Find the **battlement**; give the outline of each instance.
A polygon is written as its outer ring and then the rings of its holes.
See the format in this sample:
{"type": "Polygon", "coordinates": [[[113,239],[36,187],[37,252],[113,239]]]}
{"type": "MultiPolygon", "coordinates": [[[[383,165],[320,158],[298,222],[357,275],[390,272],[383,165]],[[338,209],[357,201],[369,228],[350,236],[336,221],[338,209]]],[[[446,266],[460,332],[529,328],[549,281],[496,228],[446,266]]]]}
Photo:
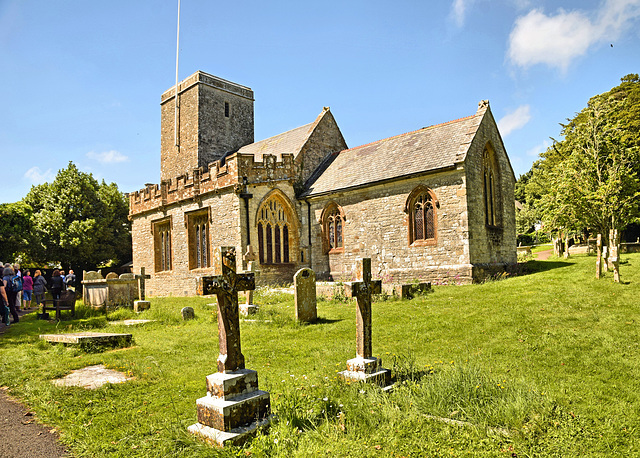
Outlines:
{"type": "Polygon", "coordinates": [[[297,177],[293,154],[282,154],[279,162],[276,155],[263,155],[263,161],[256,161],[253,155],[234,154],[222,160],[211,162],[206,169],[203,167],[194,169],[190,174],[184,174],[158,184],[147,184],[145,188],[129,194],[130,204],[129,216],[163,208],[169,205],[208,194],[225,191],[241,192],[242,187],[245,176],[248,184],[255,184],[279,181],[293,180],[297,177]]]}
{"type": "MultiPolygon", "coordinates": [[[[232,94],[254,101],[254,92],[249,88],[220,78],[201,71],[198,71],[182,81],[178,83],[178,92],[181,93],[187,90],[197,84],[202,84],[232,94]]],[[[175,93],[175,85],[161,95],[161,104],[163,104],[174,97],[175,93]]]]}

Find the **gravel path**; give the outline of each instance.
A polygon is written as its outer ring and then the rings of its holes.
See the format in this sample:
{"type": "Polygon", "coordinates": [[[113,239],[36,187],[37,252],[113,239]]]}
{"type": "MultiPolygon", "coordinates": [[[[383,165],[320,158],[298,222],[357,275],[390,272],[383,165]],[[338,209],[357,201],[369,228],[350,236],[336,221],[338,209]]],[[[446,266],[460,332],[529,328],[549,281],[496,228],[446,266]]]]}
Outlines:
{"type": "MultiPolygon", "coordinates": [[[[70,456],[64,446],[59,443],[58,437],[52,429],[38,423],[33,413],[6,393],[6,388],[0,388],[0,420],[1,424],[0,445],[0,458],[28,458],[32,457],[49,458],[66,457],[70,456]]],[[[0,340],[6,328],[5,324],[0,324],[0,340]]],[[[30,311],[20,311],[19,316],[34,312],[35,308],[30,311]]],[[[21,326],[18,324],[10,326],[21,326]]]]}

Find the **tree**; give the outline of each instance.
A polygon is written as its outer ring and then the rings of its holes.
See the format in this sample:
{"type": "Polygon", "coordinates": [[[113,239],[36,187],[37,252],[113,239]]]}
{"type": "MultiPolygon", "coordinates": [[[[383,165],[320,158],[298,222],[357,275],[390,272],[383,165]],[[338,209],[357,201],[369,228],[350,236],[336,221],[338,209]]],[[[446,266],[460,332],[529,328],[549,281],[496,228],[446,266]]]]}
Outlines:
{"type": "Polygon", "coordinates": [[[31,242],[32,226],[31,222],[32,208],[23,202],[15,202],[17,203],[0,204],[0,260],[3,262],[14,262],[18,260],[25,261],[26,253],[30,249],[31,242]]]}
{"type": "Polygon", "coordinates": [[[59,171],[53,182],[34,186],[23,201],[33,208],[32,221],[35,242],[30,254],[36,259],[42,262],[60,262],[64,268],[74,267],[86,269],[113,262],[121,262],[131,260],[130,224],[127,218],[128,212],[128,203],[115,184],[98,183],[91,174],[80,172],[71,161],[67,168],[59,171]]]}
{"type": "Polygon", "coordinates": [[[640,194],[639,166],[640,162],[640,80],[637,75],[626,75],[619,86],[606,93],[592,97],[585,108],[566,124],[562,126],[563,141],[556,141],[542,156],[542,160],[534,164],[532,177],[527,185],[526,193],[541,211],[545,224],[559,230],[569,231],[588,228],[595,233],[601,233],[607,242],[611,230],[621,231],[629,224],[637,221],[640,214],[638,205],[640,194]]]}

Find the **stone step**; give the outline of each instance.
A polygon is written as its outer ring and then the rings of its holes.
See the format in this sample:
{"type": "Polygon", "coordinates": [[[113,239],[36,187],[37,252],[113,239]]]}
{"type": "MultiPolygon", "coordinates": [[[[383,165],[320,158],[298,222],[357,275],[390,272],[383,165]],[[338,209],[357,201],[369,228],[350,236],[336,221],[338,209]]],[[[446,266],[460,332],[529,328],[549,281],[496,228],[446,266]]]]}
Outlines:
{"type": "Polygon", "coordinates": [[[236,397],[242,395],[258,390],[258,378],[257,371],[248,369],[240,369],[231,373],[225,373],[217,372],[206,377],[206,384],[207,392],[213,397],[228,400],[232,400],[236,397]]]}
{"type": "Polygon", "coordinates": [[[192,425],[187,428],[189,432],[201,438],[212,445],[217,446],[233,445],[238,446],[242,445],[245,441],[253,436],[258,429],[269,425],[273,419],[273,415],[261,420],[252,422],[251,424],[233,429],[230,431],[223,431],[198,423],[192,425]]]}
{"type": "Polygon", "coordinates": [[[345,380],[363,382],[376,384],[384,388],[388,387],[391,383],[391,374],[390,370],[386,369],[380,369],[382,370],[372,373],[367,373],[359,371],[350,371],[348,370],[340,372],[339,375],[341,377],[345,380]]]}

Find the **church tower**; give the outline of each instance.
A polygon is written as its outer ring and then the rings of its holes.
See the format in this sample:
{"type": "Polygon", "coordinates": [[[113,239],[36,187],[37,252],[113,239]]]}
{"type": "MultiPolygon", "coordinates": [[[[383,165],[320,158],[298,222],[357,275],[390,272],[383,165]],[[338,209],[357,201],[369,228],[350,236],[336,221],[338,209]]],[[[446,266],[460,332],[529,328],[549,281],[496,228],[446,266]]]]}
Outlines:
{"type": "Polygon", "coordinates": [[[211,162],[219,159],[226,153],[236,151],[243,146],[254,142],[254,119],[253,92],[250,88],[198,71],[178,84],[178,118],[175,117],[175,86],[168,90],[161,96],[161,181],[171,180],[198,167],[205,167],[211,162]],[[177,139],[174,134],[177,125],[177,139]]]}

